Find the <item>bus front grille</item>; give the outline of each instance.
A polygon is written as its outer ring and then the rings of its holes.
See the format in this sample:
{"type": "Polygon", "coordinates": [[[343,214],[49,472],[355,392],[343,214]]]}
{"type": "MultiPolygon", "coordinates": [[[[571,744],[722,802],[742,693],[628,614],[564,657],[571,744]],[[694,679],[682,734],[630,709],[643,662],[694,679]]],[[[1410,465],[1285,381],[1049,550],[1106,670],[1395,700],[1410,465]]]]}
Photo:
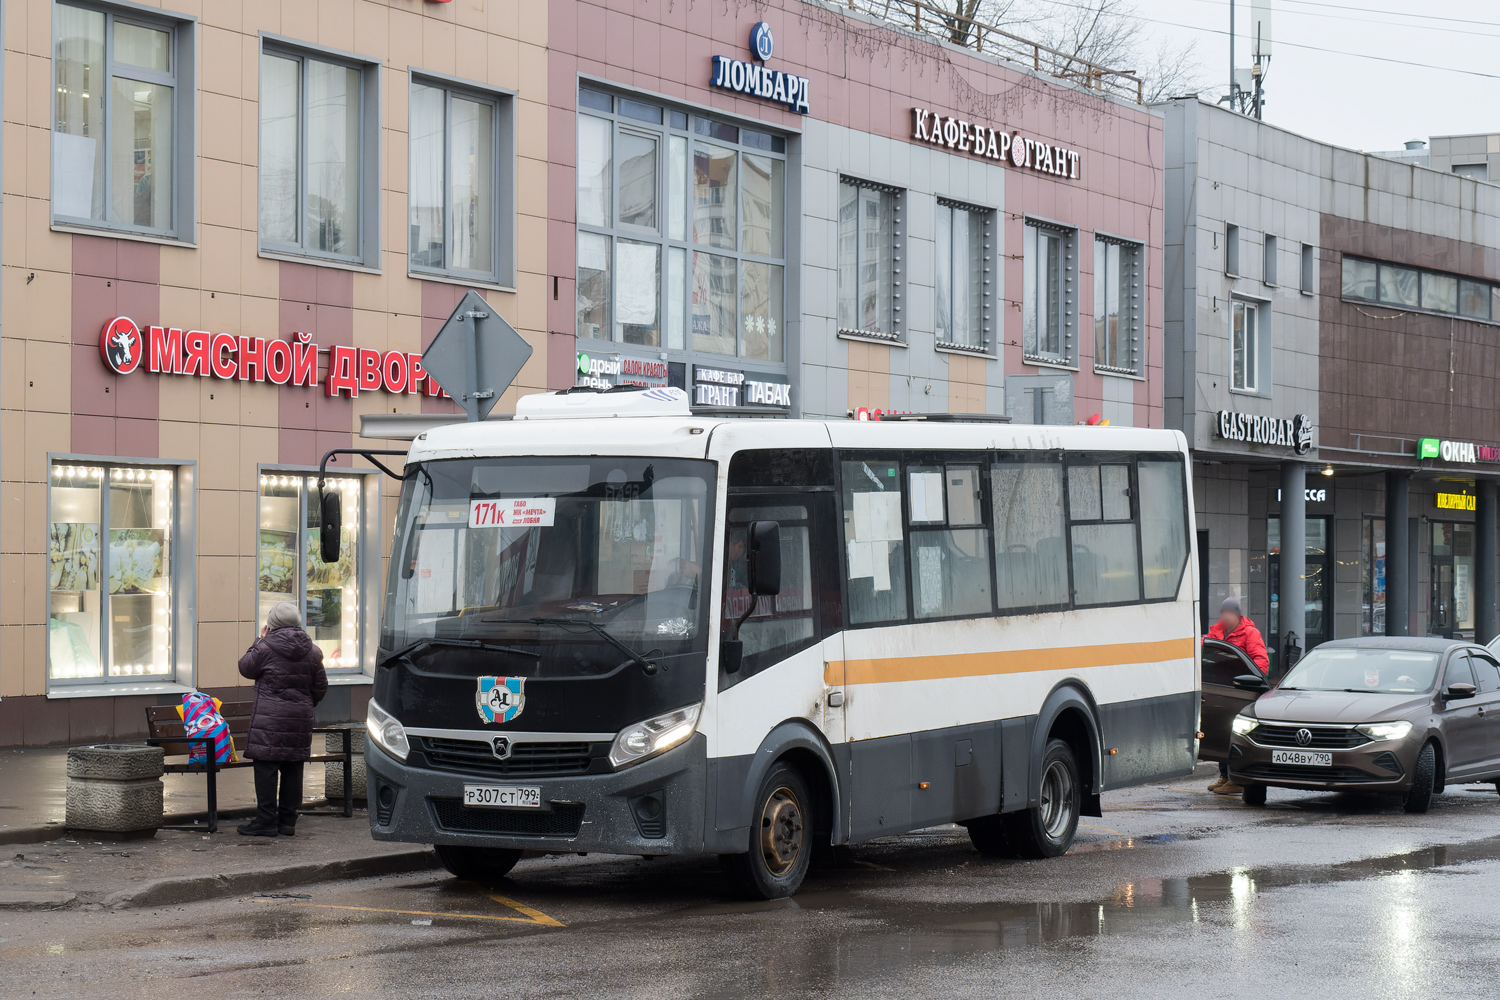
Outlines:
{"type": "Polygon", "coordinates": [[[570,776],[607,771],[608,744],[577,741],[519,742],[510,745],[506,758],[496,757],[491,744],[482,741],[423,736],[413,737],[416,748],[431,768],[468,774],[513,778],[570,776]]]}
{"type": "Polygon", "coordinates": [[[556,803],[550,810],[478,809],[465,807],[460,800],[448,798],[430,798],[430,803],[438,826],[444,830],[453,832],[518,836],[531,836],[573,838],[577,836],[581,826],[585,806],[577,803],[556,803]]]}

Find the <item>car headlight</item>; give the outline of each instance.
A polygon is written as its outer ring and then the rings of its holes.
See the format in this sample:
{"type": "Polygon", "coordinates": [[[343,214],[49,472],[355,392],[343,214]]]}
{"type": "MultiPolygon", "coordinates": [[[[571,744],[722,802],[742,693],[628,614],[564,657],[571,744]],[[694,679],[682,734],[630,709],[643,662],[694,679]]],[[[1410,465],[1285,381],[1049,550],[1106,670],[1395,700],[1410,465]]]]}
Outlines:
{"type": "Polygon", "coordinates": [[[1259,726],[1259,720],[1242,715],[1238,715],[1232,720],[1231,727],[1233,733],[1237,735],[1247,735],[1259,726]]]}
{"type": "Polygon", "coordinates": [[[410,746],[403,725],[372,700],[368,703],[367,718],[367,730],[370,737],[375,743],[398,759],[405,760],[409,754],[410,746]]]}
{"type": "Polygon", "coordinates": [[[1396,721],[1392,722],[1360,725],[1356,727],[1357,731],[1361,732],[1375,741],[1399,740],[1405,738],[1411,731],[1413,724],[1409,721],[1396,721]]]}
{"type": "Polygon", "coordinates": [[[627,727],[616,736],[608,758],[615,769],[636,763],[675,747],[690,737],[695,730],[701,709],[700,702],[627,727]]]}

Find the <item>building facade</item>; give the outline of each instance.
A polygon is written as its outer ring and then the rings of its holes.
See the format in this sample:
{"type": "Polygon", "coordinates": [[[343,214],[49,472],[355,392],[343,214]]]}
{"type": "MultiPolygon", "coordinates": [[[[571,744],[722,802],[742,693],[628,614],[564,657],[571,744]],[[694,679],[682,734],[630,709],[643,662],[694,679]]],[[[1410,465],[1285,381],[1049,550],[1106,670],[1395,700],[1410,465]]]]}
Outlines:
{"type": "Polygon", "coordinates": [[[1278,651],[1291,631],[1304,649],[1331,638],[1387,633],[1492,638],[1496,630],[1495,474],[1500,473],[1500,418],[1492,404],[1500,385],[1493,335],[1500,320],[1500,271],[1493,246],[1500,231],[1500,189],[1463,176],[1332,147],[1192,99],[1162,105],[1167,135],[1166,423],[1182,428],[1193,447],[1205,624],[1224,597],[1239,597],[1278,651]]]}
{"type": "Polygon", "coordinates": [[[232,701],[249,695],[235,664],[277,601],[297,603],[331,673],[325,719],[361,719],[379,640],[380,603],[397,486],[361,458],[338,457],[328,482],[343,498],[345,544],[338,564],[318,558],[318,460],[331,449],[402,447],[358,435],[364,416],[458,412],[421,359],[450,310],[472,288],[519,331],[532,353],[496,412],[527,391],[625,383],[684,386],[702,413],[848,418],[887,411],[999,413],[1024,422],[1162,425],[1162,119],[1125,97],[1057,79],[826,3],[781,0],[751,4],[397,0],[197,3],[193,0],[8,0],[3,6],[4,111],[0,323],[0,746],[75,743],[141,736],[146,709],[198,688],[232,701]]]}
{"type": "Polygon", "coordinates": [[[419,365],[423,349],[466,289],[475,287],[536,349],[509,396],[546,387],[547,20],[550,4],[510,0],[447,4],[405,0],[262,2],[8,0],[4,8],[3,282],[0,300],[0,744],[74,743],[142,734],[145,706],[173,702],[194,686],[232,700],[248,695],[235,664],[277,600],[300,605],[334,685],[321,711],[329,719],[360,718],[374,664],[384,560],[395,491],[363,462],[340,459],[330,482],[344,495],[345,553],[337,565],[318,559],[316,467],[326,449],[354,446],[361,414],[452,409],[419,365]]]}
{"type": "Polygon", "coordinates": [[[828,4],[773,0],[737,5],[581,3],[552,5],[550,250],[553,272],[567,275],[549,302],[549,329],[577,335],[577,351],[554,354],[558,372],[575,355],[582,380],[667,381],[690,389],[696,406],[730,412],[845,418],[863,412],[987,412],[1048,424],[1098,421],[1160,427],[1160,120],[1138,105],[1043,76],[828,4]]]}

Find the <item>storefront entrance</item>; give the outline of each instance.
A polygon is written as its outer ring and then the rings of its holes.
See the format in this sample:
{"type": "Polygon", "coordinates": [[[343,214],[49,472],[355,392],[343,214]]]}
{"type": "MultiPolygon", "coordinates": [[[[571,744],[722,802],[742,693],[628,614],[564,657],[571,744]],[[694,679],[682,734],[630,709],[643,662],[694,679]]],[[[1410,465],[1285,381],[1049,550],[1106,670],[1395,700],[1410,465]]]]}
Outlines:
{"type": "Polygon", "coordinates": [[[1431,529],[1429,634],[1449,638],[1474,638],[1473,570],[1474,526],[1470,524],[1447,522],[1432,522],[1431,529]]]}
{"type": "MultiPolygon", "coordinates": [[[[1299,631],[1304,653],[1333,637],[1332,580],[1331,562],[1332,518],[1308,516],[1306,520],[1306,535],[1305,626],[1299,631]]],[[[1279,614],[1280,570],[1280,517],[1269,517],[1268,522],[1269,619],[1266,640],[1275,665],[1281,648],[1282,639],[1279,614]]]]}

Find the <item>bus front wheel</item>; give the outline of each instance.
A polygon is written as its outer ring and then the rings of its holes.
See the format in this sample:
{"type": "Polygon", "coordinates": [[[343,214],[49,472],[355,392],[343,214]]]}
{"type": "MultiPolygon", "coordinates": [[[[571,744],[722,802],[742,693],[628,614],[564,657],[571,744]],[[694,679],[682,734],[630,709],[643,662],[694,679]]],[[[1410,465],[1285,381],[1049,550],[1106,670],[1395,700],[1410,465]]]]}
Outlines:
{"type": "Polygon", "coordinates": [[[435,851],[443,867],[457,878],[482,883],[497,881],[507,875],[524,854],[518,849],[485,848],[451,845],[435,845],[435,851]]]}
{"type": "Polygon", "coordinates": [[[776,899],[791,896],[800,886],[807,871],[812,853],[812,818],[809,812],[811,801],[807,785],[798,769],[785,762],[777,762],[764,778],[755,798],[750,824],[748,850],[742,854],[722,855],[720,860],[728,881],[737,894],[755,899],[776,899]]]}
{"type": "Polygon", "coordinates": [[[1078,824],[1081,802],[1079,771],[1074,753],[1067,742],[1055,738],[1048,741],[1041,759],[1038,806],[1025,810],[1001,815],[1007,842],[1021,857],[1046,858],[1063,855],[1071,844],[1078,824]]]}

